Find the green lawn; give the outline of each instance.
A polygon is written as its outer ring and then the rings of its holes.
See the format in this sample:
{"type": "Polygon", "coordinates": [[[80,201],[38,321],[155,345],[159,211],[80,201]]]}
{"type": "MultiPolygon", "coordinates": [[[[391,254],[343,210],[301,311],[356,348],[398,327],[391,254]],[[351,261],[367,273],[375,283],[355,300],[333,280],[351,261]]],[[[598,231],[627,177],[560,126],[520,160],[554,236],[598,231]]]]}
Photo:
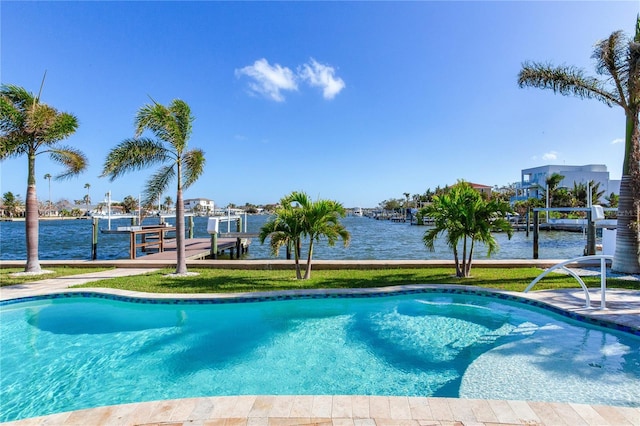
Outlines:
{"type": "Polygon", "coordinates": [[[35,276],[33,275],[26,275],[14,276],[14,274],[24,271],[24,268],[4,268],[0,269],[0,287],[19,284],[41,280],[66,276],[70,276],[79,274],[90,273],[112,269],[115,268],[89,268],[67,267],[57,267],[53,268],[42,268],[48,270],[53,271],[53,273],[44,274],[35,276]]]}
{"type": "MultiPolygon", "coordinates": [[[[296,280],[294,270],[240,270],[218,269],[190,269],[190,272],[199,272],[198,276],[175,277],[167,276],[175,270],[167,269],[141,276],[116,278],[87,284],[79,287],[103,287],[154,293],[227,293],[303,289],[364,288],[414,284],[454,284],[475,286],[517,291],[523,291],[529,283],[543,271],[537,268],[477,268],[472,270],[473,277],[464,279],[453,277],[453,268],[424,268],[422,269],[324,270],[314,271],[310,280],[296,280]]],[[[579,288],[578,282],[571,276],[555,273],[543,279],[534,289],[579,288]]],[[[640,283],[617,279],[608,279],[608,288],[640,289],[640,283]]],[[[582,278],[589,287],[600,287],[600,276],[582,278]]]]}

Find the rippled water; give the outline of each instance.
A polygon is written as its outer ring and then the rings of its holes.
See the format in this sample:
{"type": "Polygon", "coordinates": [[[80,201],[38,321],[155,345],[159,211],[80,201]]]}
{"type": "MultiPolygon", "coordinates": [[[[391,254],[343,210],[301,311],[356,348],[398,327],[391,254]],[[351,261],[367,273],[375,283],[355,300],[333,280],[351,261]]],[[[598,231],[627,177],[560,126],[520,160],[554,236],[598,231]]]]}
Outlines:
{"type": "MultiPolygon", "coordinates": [[[[406,223],[395,223],[363,217],[346,217],[342,222],[351,234],[351,243],[346,249],[340,242],[331,248],[322,242],[314,247],[314,259],[338,260],[381,260],[392,259],[409,260],[432,259],[452,259],[452,253],[442,239],[436,242],[435,252],[428,251],[421,240],[427,228],[406,223]]],[[[40,260],[87,260],[91,258],[92,235],[92,220],[48,220],[40,222],[39,254],[40,260]]],[[[539,243],[539,258],[544,259],[566,259],[582,255],[587,236],[579,232],[541,231],[539,243]]],[[[25,222],[0,222],[0,260],[18,260],[26,258],[25,235],[25,222]]],[[[531,259],[533,234],[527,237],[525,232],[515,232],[510,241],[504,233],[494,234],[501,249],[492,255],[492,259],[531,259]]],[[[98,239],[97,259],[128,259],[129,235],[100,233],[98,239]]],[[[253,237],[247,259],[271,259],[268,243],[262,245],[253,237]]],[[[248,216],[247,231],[256,234],[269,217],[264,215],[248,216]]],[[[197,216],[194,220],[194,238],[208,238],[206,230],[207,218],[197,216]]],[[[487,258],[485,248],[479,245],[474,252],[474,259],[487,258]]],[[[112,228],[130,225],[130,219],[112,220],[112,228]]],[[[157,218],[146,219],[145,224],[157,224],[157,218]]],[[[107,228],[107,220],[100,220],[100,228],[107,228]]],[[[221,231],[226,232],[226,224],[221,224],[221,231]]],[[[284,259],[284,249],[279,256],[284,259]]]]}

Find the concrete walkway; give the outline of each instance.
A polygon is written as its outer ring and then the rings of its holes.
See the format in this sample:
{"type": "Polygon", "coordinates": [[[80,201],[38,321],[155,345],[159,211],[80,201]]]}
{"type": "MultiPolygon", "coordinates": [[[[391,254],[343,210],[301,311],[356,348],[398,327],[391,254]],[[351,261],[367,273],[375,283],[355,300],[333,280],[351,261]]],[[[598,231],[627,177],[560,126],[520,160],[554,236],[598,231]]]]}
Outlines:
{"type": "MultiPolygon", "coordinates": [[[[619,407],[566,403],[552,403],[528,401],[506,401],[445,398],[358,396],[231,396],[158,401],[103,407],[64,413],[6,423],[14,426],[41,425],[224,425],[429,425],[439,426],[468,425],[484,426],[505,425],[640,425],[640,408],[619,407]]],[[[607,295],[607,310],[584,309],[584,292],[580,289],[571,289],[512,294],[537,300],[566,310],[615,322],[640,329],[640,291],[608,290],[607,295]]],[[[0,288],[0,300],[69,291],[72,286],[109,278],[142,274],[158,270],[154,268],[130,268],[126,267],[105,271],[38,281],[19,285],[0,288]]],[[[116,294],[146,296],[142,293],[107,289],[85,289],[116,294]]],[[[229,297],[229,295],[155,295],[152,297],[229,297]]],[[[599,307],[599,291],[593,291],[592,306],[599,307]]]]}
{"type": "Polygon", "coordinates": [[[49,294],[57,292],[65,291],[74,286],[81,285],[90,282],[119,277],[139,275],[158,270],[154,268],[117,268],[104,271],[47,279],[40,279],[36,281],[12,286],[0,287],[0,300],[5,300],[23,297],[49,294]]]}

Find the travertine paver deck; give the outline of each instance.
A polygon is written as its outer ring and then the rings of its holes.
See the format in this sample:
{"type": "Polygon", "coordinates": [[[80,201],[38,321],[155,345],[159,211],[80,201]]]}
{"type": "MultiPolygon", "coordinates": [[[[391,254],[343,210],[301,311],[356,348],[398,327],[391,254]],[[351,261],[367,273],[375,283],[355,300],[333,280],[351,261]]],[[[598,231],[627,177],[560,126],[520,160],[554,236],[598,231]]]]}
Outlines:
{"type": "MultiPolygon", "coordinates": [[[[337,396],[241,396],[196,398],[138,403],[96,408],[21,420],[5,424],[18,426],[37,425],[230,425],[379,425],[486,425],[640,425],[640,408],[526,401],[483,400],[442,398],[363,396],[337,396]]],[[[592,309],[584,309],[584,294],[581,289],[512,293],[537,300],[566,310],[615,322],[640,329],[640,291],[607,290],[607,310],[599,310],[600,292],[595,290],[591,291],[592,309]]],[[[145,273],[154,270],[142,268],[119,268],[114,270],[0,288],[0,300],[67,291],[74,285],[111,277],[145,273]]],[[[145,296],[139,293],[117,290],[95,289],[95,291],[126,295],[145,296]]],[[[391,291],[425,286],[403,286],[381,289],[391,291]]],[[[186,297],[229,297],[229,295],[200,295],[186,297]]],[[[152,297],[176,297],[176,295],[156,295],[152,297]]],[[[370,289],[363,291],[381,291],[370,289]]]]}
{"type": "Polygon", "coordinates": [[[597,406],[578,404],[420,397],[346,396],[239,396],[196,398],[138,403],[69,412],[5,423],[14,426],[57,425],[243,425],[251,426],[308,425],[440,425],[444,426],[463,425],[566,425],[570,426],[579,425],[640,425],[640,408],[597,406]]]}

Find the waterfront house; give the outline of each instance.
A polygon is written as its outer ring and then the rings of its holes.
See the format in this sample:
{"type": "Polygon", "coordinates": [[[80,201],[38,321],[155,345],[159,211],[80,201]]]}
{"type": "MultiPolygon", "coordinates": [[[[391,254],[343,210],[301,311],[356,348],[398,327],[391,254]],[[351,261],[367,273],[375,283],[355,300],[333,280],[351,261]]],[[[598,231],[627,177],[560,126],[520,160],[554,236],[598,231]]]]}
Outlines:
{"type": "MultiPolygon", "coordinates": [[[[609,195],[612,193],[619,194],[620,180],[611,180],[606,165],[596,164],[577,166],[567,165],[549,165],[526,169],[521,170],[521,181],[516,183],[515,191],[516,195],[511,198],[510,202],[520,201],[524,201],[530,198],[543,198],[546,185],[546,181],[548,177],[555,173],[564,176],[564,179],[559,183],[559,187],[569,188],[573,188],[574,183],[583,184],[593,181],[600,184],[599,188],[603,191],[605,196],[609,195]]],[[[601,203],[605,200],[594,200],[594,203],[601,203]]]]}
{"type": "Polygon", "coordinates": [[[207,213],[215,211],[215,205],[214,201],[209,199],[203,198],[193,198],[191,199],[186,199],[183,201],[185,210],[187,211],[196,212],[207,213]]]}
{"type": "Polygon", "coordinates": [[[469,182],[470,186],[474,189],[482,194],[487,196],[488,198],[491,197],[492,191],[492,187],[487,185],[479,184],[469,182]]]}

